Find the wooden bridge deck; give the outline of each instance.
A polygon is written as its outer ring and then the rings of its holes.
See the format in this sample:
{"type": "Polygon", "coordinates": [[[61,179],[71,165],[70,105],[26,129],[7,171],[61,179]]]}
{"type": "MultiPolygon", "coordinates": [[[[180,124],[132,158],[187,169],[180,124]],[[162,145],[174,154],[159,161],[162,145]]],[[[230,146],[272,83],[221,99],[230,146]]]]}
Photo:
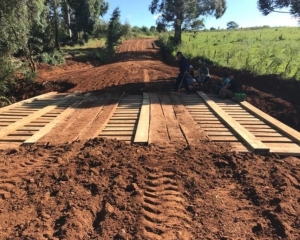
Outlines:
{"type": "MultiPolygon", "coordinates": [[[[256,108],[247,102],[238,103],[228,99],[219,99],[212,95],[207,95],[202,92],[198,92],[194,94],[157,94],[125,95],[119,96],[113,104],[102,97],[101,105],[95,107],[95,113],[91,106],[88,112],[89,119],[84,118],[86,110],[80,110],[81,124],[74,124],[82,129],[78,129],[78,137],[75,132],[68,141],[73,141],[86,133],[82,139],[87,139],[98,136],[122,140],[132,143],[164,143],[181,142],[187,144],[197,144],[204,140],[229,143],[233,151],[242,152],[252,152],[260,154],[275,153],[279,155],[289,155],[300,156],[300,133],[280,122],[256,108]]],[[[16,144],[30,144],[39,143],[40,139],[50,133],[60,135],[67,134],[62,131],[55,133],[55,129],[63,129],[68,118],[75,122],[79,114],[76,109],[87,108],[94,98],[98,99],[99,95],[93,98],[88,95],[49,93],[5,107],[0,109],[0,146],[16,144]]],[[[72,124],[64,129],[72,130],[72,124]]],[[[111,100],[115,97],[108,95],[111,100]]]]}

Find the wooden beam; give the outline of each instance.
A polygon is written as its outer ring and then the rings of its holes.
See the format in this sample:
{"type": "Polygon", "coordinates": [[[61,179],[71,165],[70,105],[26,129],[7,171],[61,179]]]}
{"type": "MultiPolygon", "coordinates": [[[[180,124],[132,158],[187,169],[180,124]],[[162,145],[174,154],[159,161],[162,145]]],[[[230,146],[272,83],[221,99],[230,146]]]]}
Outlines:
{"type": "Polygon", "coordinates": [[[149,93],[143,93],[143,100],[141,108],[140,113],[139,119],[135,136],[134,141],[134,143],[148,143],[149,139],[149,135],[150,119],[150,97],[149,93]]]}
{"type": "Polygon", "coordinates": [[[183,133],[185,138],[189,145],[198,145],[201,141],[205,140],[209,140],[209,138],[196,122],[186,108],[183,106],[178,94],[171,93],[171,99],[173,106],[174,111],[178,121],[180,127],[183,133]]]}
{"type": "Polygon", "coordinates": [[[36,100],[42,99],[52,95],[54,95],[57,93],[55,92],[51,92],[41,95],[31,98],[15,103],[4,107],[0,108],[0,113],[7,111],[16,107],[17,107],[21,106],[26,103],[30,103],[36,100]]]}
{"type": "Polygon", "coordinates": [[[73,97],[73,95],[69,95],[71,96],[67,96],[51,105],[48,106],[36,112],[35,112],[28,116],[2,129],[1,130],[0,134],[0,138],[2,138],[8,135],[21,127],[22,127],[29,124],[30,123],[34,120],[40,117],[54,109],[59,105],[69,100],[70,97],[73,97]]]}
{"type": "Polygon", "coordinates": [[[270,151],[270,149],[263,143],[259,140],[251,133],[235,120],[230,116],[220,107],[212,100],[205,94],[202,92],[197,92],[197,93],[206,103],[219,117],[223,119],[224,123],[229,126],[232,130],[239,135],[251,149],[253,152],[260,153],[266,153],[270,151]]]}
{"type": "Polygon", "coordinates": [[[57,124],[68,116],[72,114],[75,110],[84,100],[80,100],[82,101],[77,101],[73,104],[67,109],[59,115],[48,124],[46,125],[38,131],[32,136],[22,143],[25,144],[33,144],[35,143],[44,136],[52,130],[57,124]]]}
{"type": "Polygon", "coordinates": [[[240,105],[246,109],[251,112],[259,118],[268,123],[276,129],[280,130],[282,132],[295,141],[295,142],[300,143],[300,132],[297,131],[281,122],[265,113],[252,105],[249,103],[245,101],[244,102],[240,102],[240,105]]]}

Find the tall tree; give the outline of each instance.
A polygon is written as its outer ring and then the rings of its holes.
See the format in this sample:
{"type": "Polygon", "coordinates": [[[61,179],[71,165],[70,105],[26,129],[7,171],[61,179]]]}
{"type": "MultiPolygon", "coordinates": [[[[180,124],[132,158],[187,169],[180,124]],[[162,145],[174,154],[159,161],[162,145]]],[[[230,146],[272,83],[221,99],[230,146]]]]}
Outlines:
{"type": "Polygon", "coordinates": [[[290,13],[293,16],[297,18],[300,18],[300,1],[298,0],[257,0],[258,8],[264,15],[267,15],[271,13],[272,12],[286,13],[290,13]],[[288,8],[289,10],[288,12],[286,11],[282,11],[283,8],[288,8]]]}
{"type": "Polygon", "coordinates": [[[43,23],[41,23],[40,15],[43,10],[44,6],[44,0],[29,1],[25,0],[0,0],[0,55],[8,57],[13,55],[13,54],[21,52],[28,61],[28,65],[30,68],[31,72],[35,72],[35,65],[32,56],[31,50],[28,46],[28,42],[32,37],[30,34],[33,25],[39,26],[43,23]]]}
{"type": "Polygon", "coordinates": [[[152,0],[151,4],[149,7],[150,12],[153,14],[159,14],[160,16],[158,19],[158,21],[163,23],[174,28],[175,32],[174,38],[176,44],[181,44],[181,37],[182,27],[189,28],[187,27],[192,26],[193,22],[197,20],[201,16],[213,15],[217,18],[219,18],[225,13],[226,9],[226,0],[152,0]]]}
{"type": "Polygon", "coordinates": [[[93,30],[93,28],[96,22],[99,17],[104,15],[107,11],[109,6],[107,2],[103,0],[67,0],[68,3],[70,7],[70,28],[74,34],[75,42],[78,42],[81,33],[87,34],[91,34],[93,30]]]}
{"type": "Polygon", "coordinates": [[[107,37],[106,44],[108,50],[110,51],[114,51],[114,48],[117,44],[122,35],[122,25],[120,22],[120,12],[119,8],[116,8],[113,12],[109,22],[107,33],[107,37]]]}

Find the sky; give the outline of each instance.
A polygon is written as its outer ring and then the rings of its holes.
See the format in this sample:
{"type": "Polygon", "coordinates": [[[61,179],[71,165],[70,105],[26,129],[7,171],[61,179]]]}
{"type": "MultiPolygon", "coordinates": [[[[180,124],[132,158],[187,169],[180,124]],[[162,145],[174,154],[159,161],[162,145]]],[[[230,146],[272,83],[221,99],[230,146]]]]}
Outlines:
{"type": "MultiPolygon", "coordinates": [[[[272,27],[279,26],[299,26],[296,18],[292,18],[290,14],[276,13],[272,13],[267,16],[263,16],[259,11],[257,7],[257,0],[227,0],[227,9],[224,15],[220,19],[216,19],[213,17],[208,17],[204,18],[205,22],[205,28],[208,29],[212,27],[224,29],[228,21],[234,21],[241,27],[252,27],[259,26],[268,25],[272,27]]],[[[152,0],[108,0],[110,7],[108,13],[104,16],[104,20],[108,21],[111,16],[113,10],[117,7],[119,7],[121,12],[121,23],[129,22],[131,26],[145,26],[149,27],[152,26],[156,26],[157,15],[152,15],[148,9],[148,8],[152,0]]]]}

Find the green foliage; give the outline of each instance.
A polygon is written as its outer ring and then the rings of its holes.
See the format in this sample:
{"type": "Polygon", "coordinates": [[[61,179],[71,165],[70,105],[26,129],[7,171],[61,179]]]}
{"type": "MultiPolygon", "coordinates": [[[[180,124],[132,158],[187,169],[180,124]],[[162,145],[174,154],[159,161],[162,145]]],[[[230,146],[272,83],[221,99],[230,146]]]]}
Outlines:
{"type": "Polygon", "coordinates": [[[3,96],[0,96],[0,107],[2,107],[2,105],[8,105],[12,104],[10,100],[7,98],[3,96]]]}
{"type": "Polygon", "coordinates": [[[3,95],[6,91],[7,93],[7,87],[8,83],[12,81],[14,76],[14,73],[16,70],[17,63],[15,63],[11,60],[5,57],[0,57],[0,95],[3,95]]]}
{"type": "Polygon", "coordinates": [[[49,64],[52,65],[56,65],[63,64],[65,61],[64,57],[62,53],[58,51],[55,51],[51,52],[44,52],[36,56],[36,61],[49,64]]]}
{"type": "Polygon", "coordinates": [[[203,59],[216,65],[225,66],[236,69],[244,69],[260,75],[265,74],[278,74],[285,78],[294,78],[300,80],[300,69],[299,65],[300,59],[299,36],[300,32],[300,28],[277,28],[276,32],[274,28],[269,28],[246,29],[230,30],[208,31],[201,31],[197,34],[191,33],[187,33],[183,34],[183,44],[175,48],[170,48],[170,37],[166,34],[160,38],[164,45],[174,54],[178,51],[182,51],[189,59],[203,59]],[[278,36],[284,36],[284,40],[280,40],[278,36]]]}
{"type": "Polygon", "coordinates": [[[167,25],[171,25],[174,29],[174,40],[176,44],[181,44],[181,38],[182,28],[187,29],[191,29],[193,24],[199,28],[199,22],[196,22],[200,16],[214,15],[217,18],[221,17],[225,12],[226,8],[226,0],[170,0],[152,0],[149,9],[152,14],[160,14],[158,21],[162,23],[167,25]]]}
{"type": "Polygon", "coordinates": [[[273,12],[290,13],[293,17],[298,18],[300,17],[300,1],[296,0],[259,0],[257,1],[258,5],[258,9],[265,15],[267,15],[273,12]],[[280,10],[284,8],[288,8],[289,10],[289,12],[285,12],[280,10]]]}
{"type": "Polygon", "coordinates": [[[227,29],[237,29],[239,26],[236,22],[232,21],[231,21],[227,23],[227,29]]]}
{"type": "Polygon", "coordinates": [[[157,32],[161,33],[162,32],[166,32],[167,31],[166,24],[165,24],[161,22],[157,22],[157,24],[156,28],[157,32]]]}
{"type": "Polygon", "coordinates": [[[122,26],[120,22],[120,12],[119,8],[116,8],[113,12],[109,22],[107,33],[107,37],[106,46],[109,51],[114,52],[114,48],[118,43],[122,35],[122,26]]]}

